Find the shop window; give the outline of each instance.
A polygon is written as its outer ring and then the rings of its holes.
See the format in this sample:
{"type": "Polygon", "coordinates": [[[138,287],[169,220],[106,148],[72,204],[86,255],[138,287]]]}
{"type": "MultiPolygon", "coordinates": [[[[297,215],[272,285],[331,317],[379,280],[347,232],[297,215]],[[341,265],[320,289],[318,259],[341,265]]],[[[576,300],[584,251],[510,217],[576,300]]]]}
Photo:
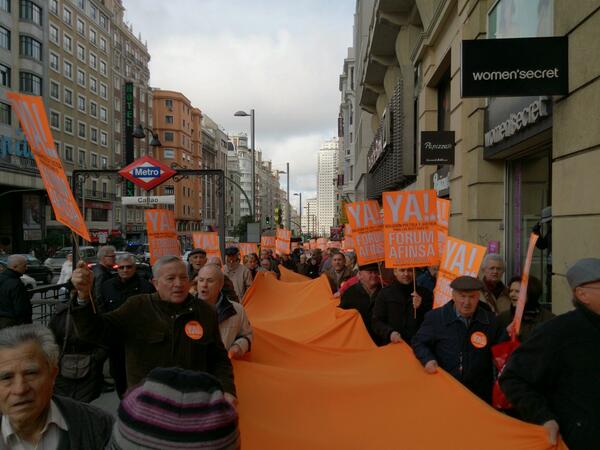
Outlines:
{"type": "Polygon", "coordinates": [[[437,120],[438,131],[446,131],[450,130],[451,100],[451,93],[450,72],[448,71],[441,78],[437,86],[438,109],[437,120]]]}
{"type": "Polygon", "coordinates": [[[488,33],[488,38],[544,37],[553,35],[553,0],[499,0],[489,14],[488,33]]]}

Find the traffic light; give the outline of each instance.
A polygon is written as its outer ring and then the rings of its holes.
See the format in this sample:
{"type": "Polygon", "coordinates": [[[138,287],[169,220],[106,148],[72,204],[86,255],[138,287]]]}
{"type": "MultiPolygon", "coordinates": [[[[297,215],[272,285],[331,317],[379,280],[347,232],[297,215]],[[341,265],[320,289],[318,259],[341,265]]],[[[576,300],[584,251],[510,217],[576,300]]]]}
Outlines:
{"type": "Polygon", "coordinates": [[[276,225],[279,225],[281,221],[280,208],[278,207],[276,207],[274,211],[274,220],[276,225]]]}
{"type": "Polygon", "coordinates": [[[266,225],[270,225],[270,218],[271,217],[267,216],[265,218],[266,225]]]}
{"type": "Polygon", "coordinates": [[[283,221],[282,214],[283,213],[282,208],[277,208],[277,223],[281,226],[283,225],[283,221]]]}

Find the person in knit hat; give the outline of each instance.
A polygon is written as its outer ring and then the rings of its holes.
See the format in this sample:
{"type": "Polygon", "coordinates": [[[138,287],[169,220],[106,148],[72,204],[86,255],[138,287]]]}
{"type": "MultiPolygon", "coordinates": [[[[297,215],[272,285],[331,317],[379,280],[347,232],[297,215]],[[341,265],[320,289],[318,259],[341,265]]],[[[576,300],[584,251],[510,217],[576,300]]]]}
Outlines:
{"type": "Polygon", "coordinates": [[[130,390],[119,406],[117,418],[108,447],[109,450],[171,449],[236,450],[240,448],[240,439],[237,410],[225,399],[221,385],[217,379],[208,373],[191,371],[178,368],[157,368],[152,370],[142,384],[130,390]]]}

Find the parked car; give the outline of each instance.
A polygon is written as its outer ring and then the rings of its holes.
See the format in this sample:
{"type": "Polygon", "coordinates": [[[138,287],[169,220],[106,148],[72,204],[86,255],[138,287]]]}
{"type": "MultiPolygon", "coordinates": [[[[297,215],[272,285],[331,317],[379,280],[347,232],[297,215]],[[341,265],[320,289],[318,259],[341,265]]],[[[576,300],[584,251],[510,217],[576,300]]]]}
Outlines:
{"type": "MultiPolygon", "coordinates": [[[[72,247],[64,247],[59,250],[51,257],[47,258],[44,262],[44,265],[50,269],[54,273],[60,274],[63,264],[66,260],[67,255],[72,252],[72,247]]],[[[80,259],[84,260],[88,263],[93,263],[97,262],[96,248],[91,246],[83,246],[79,248],[80,252],[80,259]]]]}
{"type": "MultiPolygon", "coordinates": [[[[27,260],[27,270],[25,274],[33,278],[36,282],[44,284],[51,284],[54,276],[53,272],[46,266],[41,263],[41,261],[31,255],[27,254],[22,254],[27,260]]],[[[7,256],[0,258],[0,264],[6,267],[7,260],[7,256]]]]}
{"type": "MultiPolygon", "coordinates": [[[[27,289],[33,289],[37,287],[37,283],[35,279],[29,276],[30,275],[23,274],[20,278],[23,283],[27,289]]],[[[3,260],[0,264],[0,272],[1,272],[6,269],[5,260],[3,260]]]]}

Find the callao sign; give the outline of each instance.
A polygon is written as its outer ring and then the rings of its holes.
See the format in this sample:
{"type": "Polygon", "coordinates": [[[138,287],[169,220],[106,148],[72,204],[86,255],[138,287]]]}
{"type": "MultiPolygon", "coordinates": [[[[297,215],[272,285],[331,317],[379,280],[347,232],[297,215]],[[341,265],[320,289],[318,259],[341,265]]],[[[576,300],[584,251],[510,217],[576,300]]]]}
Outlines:
{"type": "Polygon", "coordinates": [[[176,171],[172,169],[160,162],[146,155],[136,160],[132,163],[119,171],[120,175],[133,183],[146,190],[150,190],[164,182],[176,174],[176,171]]]}

